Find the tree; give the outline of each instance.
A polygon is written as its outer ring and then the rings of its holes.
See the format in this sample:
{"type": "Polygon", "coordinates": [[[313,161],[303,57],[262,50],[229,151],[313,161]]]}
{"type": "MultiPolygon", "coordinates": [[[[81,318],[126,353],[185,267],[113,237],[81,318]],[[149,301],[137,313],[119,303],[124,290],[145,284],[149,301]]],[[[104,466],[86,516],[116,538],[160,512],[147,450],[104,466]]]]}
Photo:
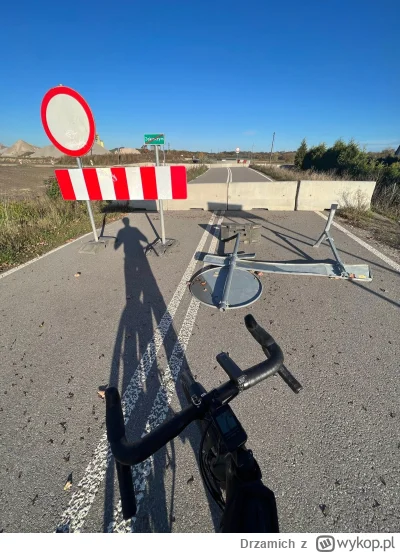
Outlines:
{"type": "Polygon", "coordinates": [[[340,166],[338,160],[342,153],[346,151],[347,145],[343,140],[339,139],[334,144],[331,148],[328,148],[322,157],[320,161],[319,168],[324,171],[328,171],[332,170],[337,171],[340,166]]]}
{"type": "Polygon", "coordinates": [[[313,169],[314,170],[321,170],[321,162],[323,157],[327,150],[325,143],[322,143],[310,149],[304,157],[302,165],[302,169],[305,170],[313,169]]]}
{"type": "Polygon", "coordinates": [[[302,168],[304,158],[307,153],[308,149],[305,137],[302,141],[300,146],[296,152],[294,161],[295,165],[298,169],[302,168]]]}

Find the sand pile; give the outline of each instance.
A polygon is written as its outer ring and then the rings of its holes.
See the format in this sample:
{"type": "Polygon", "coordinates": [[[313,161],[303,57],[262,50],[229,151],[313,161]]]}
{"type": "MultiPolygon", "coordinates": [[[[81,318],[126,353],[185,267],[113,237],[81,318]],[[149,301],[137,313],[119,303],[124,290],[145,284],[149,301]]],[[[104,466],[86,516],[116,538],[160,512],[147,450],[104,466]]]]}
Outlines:
{"type": "Polygon", "coordinates": [[[36,152],[40,148],[30,144],[22,140],[17,140],[13,145],[5,149],[1,154],[2,157],[17,157],[28,154],[31,152],[36,152]]]}
{"type": "MultiPolygon", "coordinates": [[[[30,158],[42,158],[46,157],[59,158],[65,155],[60,151],[53,145],[49,145],[40,149],[30,156],[30,158]]],[[[100,145],[96,143],[94,143],[92,148],[87,155],[102,155],[110,152],[104,148],[100,145]]]]}

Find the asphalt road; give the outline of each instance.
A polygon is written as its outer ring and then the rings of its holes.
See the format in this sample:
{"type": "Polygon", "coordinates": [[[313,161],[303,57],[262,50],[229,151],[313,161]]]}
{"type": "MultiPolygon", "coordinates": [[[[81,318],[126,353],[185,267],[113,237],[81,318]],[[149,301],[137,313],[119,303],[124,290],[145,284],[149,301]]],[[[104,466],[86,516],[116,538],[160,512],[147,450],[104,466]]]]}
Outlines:
{"type": "Polygon", "coordinates": [[[209,170],[190,182],[190,184],[215,183],[240,182],[262,182],[270,180],[269,178],[253,170],[246,167],[231,167],[227,168],[213,168],[209,170]]]}
{"type": "MultiPolygon", "coordinates": [[[[0,376],[0,530],[7,532],[53,532],[59,530],[94,532],[131,530],[121,523],[113,464],[108,464],[103,401],[97,394],[99,385],[115,384],[126,394],[130,439],[139,438],[148,424],[151,428],[185,404],[180,386],[174,380],[187,365],[208,390],[226,380],[215,360],[216,354],[225,350],[243,368],[264,358],[245,328],[242,319],[249,311],[269,330],[284,350],[287,365],[305,387],[296,397],[277,376],[240,395],[231,403],[248,434],[249,443],[262,469],[265,483],[276,493],[282,532],[399,532],[400,472],[400,425],[398,361],[400,356],[398,272],[337,229],[331,228],[337,247],[346,262],[369,262],[375,279],[370,283],[360,284],[314,277],[263,275],[263,296],[249,308],[221,313],[195,302],[186,287],[190,276],[202,266],[196,253],[214,251],[219,244],[212,240],[212,226],[220,222],[220,216],[198,211],[165,213],[167,236],[179,239],[179,245],[165,258],[145,257],[143,247],[154,239],[159,223],[157,214],[131,214],[129,228],[117,221],[106,228],[106,235],[120,237],[118,250],[111,239],[107,248],[96,255],[77,253],[89,236],[0,279],[0,349],[2,362],[0,376]],[[72,487],[63,490],[71,473],[72,487]]],[[[132,531],[212,532],[217,519],[216,510],[208,504],[195,460],[200,436],[192,426],[135,472],[139,509],[132,531]]],[[[260,260],[283,260],[333,259],[329,247],[311,248],[324,226],[323,218],[312,212],[270,212],[258,210],[247,218],[262,225],[262,241],[251,248],[260,260]]],[[[243,221],[243,213],[230,212],[225,220],[243,221]]]]}

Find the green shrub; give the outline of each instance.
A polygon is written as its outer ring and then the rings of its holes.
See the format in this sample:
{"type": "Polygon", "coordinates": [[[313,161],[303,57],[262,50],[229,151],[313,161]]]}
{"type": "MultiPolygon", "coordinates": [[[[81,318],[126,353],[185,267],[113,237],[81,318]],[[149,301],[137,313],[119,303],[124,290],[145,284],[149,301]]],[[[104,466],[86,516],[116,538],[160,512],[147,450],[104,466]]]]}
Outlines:
{"type": "Polygon", "coordinates": [[[57,198],[61,198],[61,194],[59,185],[55,177],[49,177],[51,178],[45,180],[46,190],[46,194],[49,198],[53,199],[57,198]]]}
{"type": "Polygon", "coordinates": [[[322,170],[321,162],[322,158],[326,151],[326,147],[325,143],[321,143],[321,144],[315,147],[309,149],[305,155],[303,160],[302,167],[303,170],[308,170],[312,169],[317,170],[322,170]]]}
{"type": "Polygon", "coordinates": [[[308,149],[305,137],[302,141],[300,146],[296,152],[295,157],[294,163],[296,167],[296,168],[301,169],[304,161],[304,158],[307,153],[308,149]]]}

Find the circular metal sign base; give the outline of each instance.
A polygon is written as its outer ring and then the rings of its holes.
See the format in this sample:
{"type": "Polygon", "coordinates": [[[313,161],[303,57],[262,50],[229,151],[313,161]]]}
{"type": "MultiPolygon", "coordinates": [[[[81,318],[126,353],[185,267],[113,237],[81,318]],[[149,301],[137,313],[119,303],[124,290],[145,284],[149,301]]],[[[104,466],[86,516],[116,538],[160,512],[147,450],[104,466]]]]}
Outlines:
{"type": "MultiPolygon", "coordinates": [[[[190,290],[193,296],[197,298],[200,302],[211,307],[219,308],[222,299],[229,268],[227,267],[217,267],[204,270],[193,278],[190,284],[190,290]]],[[[233,276],[228,301],[229,309],[234,309],[244,307],[253,303],[259,298],[262,292],[262,285],[259,279],[253,274],[243,269],[234,268],[233,276]]]]}

